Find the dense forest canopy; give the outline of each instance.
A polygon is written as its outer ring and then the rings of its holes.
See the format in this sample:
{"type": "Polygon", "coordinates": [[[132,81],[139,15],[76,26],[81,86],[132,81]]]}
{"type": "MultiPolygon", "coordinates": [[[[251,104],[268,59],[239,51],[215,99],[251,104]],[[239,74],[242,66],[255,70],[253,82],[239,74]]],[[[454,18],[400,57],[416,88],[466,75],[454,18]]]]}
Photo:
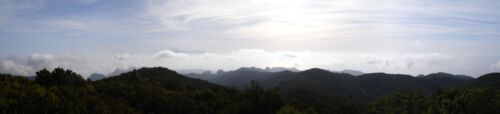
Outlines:
{"type": "MultiPolygon", "coordinates": [[[[334,113],[347,114],[360,113],[379,114],[434,114],[438,113],[447,114],[487,114],[500,113],[500,73],[487,74],[476,79],[444,74],[434,74],[423,77],[413,77],[405,75],[398,75],[378,73],[353,76],[346,74],[333,73],[318,69],[313,69],[301,72],[279,72],[267,77],[260,73],[259,80],[251,80],[239,89],[234,88],[184,76],[166,68],[156,67],[154,68],[142,68],[115,76],[96,81],[86,80],[73,71],[57,68],[51,71],[44,69],[36,73],[34,80],[26,77],[0,74],[0,113],[14,114],[21,113],[119,113],[125,114],[130,113],[200,114],[330,114],[334,113]]],[[[237,80],[236,81],[246,82],[249,80],[237,80]]]]}

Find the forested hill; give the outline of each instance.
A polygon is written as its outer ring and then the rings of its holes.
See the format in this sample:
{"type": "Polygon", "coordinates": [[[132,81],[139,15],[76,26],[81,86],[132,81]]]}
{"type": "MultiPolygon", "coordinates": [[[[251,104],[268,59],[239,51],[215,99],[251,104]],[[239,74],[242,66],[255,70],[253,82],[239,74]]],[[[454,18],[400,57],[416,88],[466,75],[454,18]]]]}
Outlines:
{"type": "Polygon", "coordinates": [[[111,83],[115,83],[138,84],[145,84],[143,83],[155,84],[167,89],[174,90],[194,90],[213,89],[217,89],[223,87],[203,80],[190,78],[179,74],[177,72],[170,70],[166,68],[158,67],[154,68],[143,68],[125,73],[115,76],[103,79],[95,82],[95,85],[103,85],[111,83]]]}
{"type": "MultiPolygon", "coordinates": [[[[132,114],[136,113],[175,114],[333,114],[354,114],[359,113],[376,114],[399,113],[417,114],[424,113],[434,114],[439,113],[446,113],[487,114],[500,113],[500,90],[500,73],[493,73],[482,76],[477,79],[441,73],[418,77],[413,77],[406,75],[400,75],[379,73],[365,74],[356,77],[348,74],[334,73],[319,69],[313,69],[301,72],[279,72],[264,76],[257,81],[249,81],[249,85],[245,84],[244,89],[236,89],[211,83],[206,81],[186,77],[166,68],[157,67],[153,68],[142,68],[97,81],[85,80],[78,74],[61,68],[57,68],[51,71],[45,69],[38,72],[34,80],[19,76],[14,76],[7,74],[0,74],[0,113],[16,114],[21,113],[108,113],[132,114]],[[267,88],[260,87],[257,83],[259,83],[267,88]],[[425,88],[438,88],[426,90],[425,88]],[[424,91],[418,89],[423,87],[424,91]],[[458,83],[454,85],[449,83],[458,83]]],[[[237,80],[244,82],[249,80],[237,80]]]]}
{"type": "Polygon", "coordinates": [[[418,91],[428,94],[434,93],[434,91],[466,85],[473,81],[475,78],[461,75],[456,75],[445,73],[436,73],[415,77],[409,75],[399,74],[373,73],[368,73],[357,76],[355,76],[345,73],[332,72],[317,68],[310,69],[300,72],[293,72],[287,71],[272,73],[274,72],[261,72],[254,70],[239,70],[228,72],[221,76],[208,81],[222,85],[243,89],[249,85],[252,80],[262,85],[266,88],[279,88],[284,93],[289,96],[293,96],[300,99],[307,100],[320,100],[327,97],[327,99],[336,98],[352,98],[361,99],[363,103],[368,100],[373,100],[379,97],[389,95],[396,93],[418,91]]]}
{"type": "Polygon", "coordinates": [[[0,113],[14,114],[19,113],[47,113],[51,114],[66,113],[77,113],[92,114],[96,113],[111,114],[132,114],[136,113],[175,114],[271,114],[281,110],[295,110],[295,108],[285,107],[285,102],[278,92],[273,90],[266,91],[257,86],[252,87],[242,91],[224,87],[201,80],[188,78],[168,69],[159,67],[155,68],[143,68],[116,76],[93,82],[84,80],[81,76],[71,71],[58,68],[52,71],[44,70],[37,73],[37,78],[33,81],[24,77],[0,74],[0,113]]]}

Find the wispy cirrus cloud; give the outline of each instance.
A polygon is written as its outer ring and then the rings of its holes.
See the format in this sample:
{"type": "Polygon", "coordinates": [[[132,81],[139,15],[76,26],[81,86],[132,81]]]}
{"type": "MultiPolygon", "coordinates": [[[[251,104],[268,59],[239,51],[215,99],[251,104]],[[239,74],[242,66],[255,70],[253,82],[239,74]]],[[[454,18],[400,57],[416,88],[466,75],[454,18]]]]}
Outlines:
{"type": "Polygon", "coordinates": [[[181,0],[157,1],[153,0],[148,6],[148,11],[151,16],[165,26],[165,30],[176,30],[203,31],[208,30],[220,32],[231,35],[237,38],[262,38],[271,40],[280,39],[285,39],[289,40],[294,38],[301,39],[330,38],[346,38],[361,37],[370,38],[393,37],[406,37],[428,35],[449,35],[453,34],[482,35],[491,35],[498,36],[498,28],[494,27],[491,23],[498,23],[499,14],[494,11],[498,9],[495,5],[485,4],[497,1],[448,1],[444,0],[438,1],[407,1],[385,0],[381,1],[323,0],[312,1],[302,0],[269,0],[234,1],[220,0],[214,1],[192,0],[185,1],[181,0]]]}

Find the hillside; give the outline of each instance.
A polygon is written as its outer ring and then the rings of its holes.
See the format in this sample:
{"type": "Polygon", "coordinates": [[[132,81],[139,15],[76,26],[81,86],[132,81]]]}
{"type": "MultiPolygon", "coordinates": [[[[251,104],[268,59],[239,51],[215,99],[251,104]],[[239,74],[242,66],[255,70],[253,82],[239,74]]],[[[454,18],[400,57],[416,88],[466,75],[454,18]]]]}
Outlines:
{"type": "Polygon", "coordinates": [[[242,89],[250,85],[250,82],[253,80],[260,80],[266,78],[267,78],[268,75],[273,74],[273,72],[265,72],[264,70],[253,68],[241,68],[234,71],[232,71],[224,73],[217,77],[209,80],[207,81],[221,85],[242,89]]]}
{"type": "Polygon", "coordinates": [[[471,85],[475,87],[484,88],[500,89],[500,73],[488,73],[490,74],[486,74],[479,77],[475,80],[473,81],[471,85]]]}
{"type": "Polygon", "coordinates": [[[278,88],[285,93],[285,95],[304,100],[309,100],[313,101],[331,97],[335,98],[344,97],[353,97],[362,100],[372,100],[378,97],[399,93],[418,91],[428,94],[438,90],[462,86],[471,82],[473,78],[465,76],[440,73],[431,74],[421,77],[414,77],[409,75],[377,73],[369,73],[357,76],[344,73],[336,73],[321,69],[315,68],[300,72],[292,72],[286,71],[274,73],[266,72],[261,72],[254,70],[249,70],[241,69],[230,72],[214,80],[211,80],[211,82],[230,87],[243,88],[249,85],[252,80],[262,85],[266,88],[278,88]]]}
{"type": "MultiPolygon", "coordinates": [[[[326,114],[332,113],[349,114],[424,113],[466,113],[470,114],[499,113],[500,102],[498,80],[498,73],[487,74],[475,79],[461,76],[457,76],[441,73],[418,77],[399,74],[371,73],[358,76],[342,73],[335,73],[320,69],[311,69],[300,72],[285,71],[255,75],[259,80],[235,80],[242,82],[250,82],[241,89],[235,89],[211,83],[203,80],[186,77],[166,68],[156,67],[154,68],[142,68],[115,76],[96,81],[84,80],[80,75],[68,70],[57,68],[51,71],[45,69],[38,72],[34,80],[24,77],[5,74],[0,74],[0,111],[7,113],[121,113],[125,114],[144,113],[191,114],[326,114]],[[261,83],[262,87],[256,83],[261,83]]],[[[239,73],[254,73],[254,70],[240,69],[232,75],[239,73]]]]}
{"type": "Polygon", "coordinates": [[[254,86],[250,88],[240,91],[224,87],[201,80],[189,78],[178,74],[166,68],[156,67],[158,68],[143,68],[94,82],[86,81],[79,75],[71,71],[58,68],[53,71],[43,70],[37,73],[35,81],[30,80],[24,77],[5,74],[0,74],[0,112],[7,113],[109,113],[132,114],[136,113],[179,114],[272,114],[279,110],[285,105],[285,101],[281,97],[276,91],[266,91],[258,86],[254,86]]]}
{"type": "Polygon", "coordinates": [[[166,68],[158,67],[152,68],[143,68],[118,75],[94,82],[95,85],[115,83],[120,82],[118,83],[137,84],[156,84],[160,85],[164,88],[175,90],[189,90],[208,89],[212,89],[221,88],[221,86],[214,84],[208,82],[203,80],[190,78],[179,74],[177,72],[170,70],[166,68]]]}

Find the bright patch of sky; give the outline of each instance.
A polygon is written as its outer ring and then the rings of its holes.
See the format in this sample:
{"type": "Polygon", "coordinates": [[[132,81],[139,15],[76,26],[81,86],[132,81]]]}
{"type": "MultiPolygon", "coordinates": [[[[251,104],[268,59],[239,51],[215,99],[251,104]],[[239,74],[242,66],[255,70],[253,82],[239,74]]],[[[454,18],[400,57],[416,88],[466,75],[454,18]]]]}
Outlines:
{"type": "Polygon", "coordinates": [[[352,69],[370,72],[402,73],[415,75],[436,72],[446,72],[476,76],[491,72],[500,72],[500,1],[494,0],[379,0],[375,1],[359,0],[63,0],[0,0],[0,73],[12,73],[22,75],[32,75],[38,70],[45,68],[63,67],[72,69],[85,75],[96,72],[106,74],[118,69],[124,69],[148,66],[163,66],[175,69],[202,69],[213,70],[222,69],[231,70],[242,66],[273,67],[296,67],[302,70],[315,67],[333,70],[352,69]]]}

